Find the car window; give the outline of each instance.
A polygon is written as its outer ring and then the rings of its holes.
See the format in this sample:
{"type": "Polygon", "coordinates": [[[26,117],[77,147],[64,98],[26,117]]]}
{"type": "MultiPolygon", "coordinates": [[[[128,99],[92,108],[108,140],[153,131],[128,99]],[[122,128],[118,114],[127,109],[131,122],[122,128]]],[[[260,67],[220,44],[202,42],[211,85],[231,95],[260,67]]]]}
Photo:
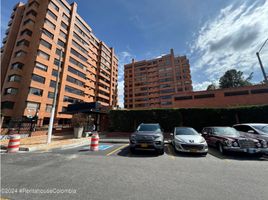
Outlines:
{"type": "Polygon", "coordinates": [[[192,128],[176,128],[175,130],[175,134],[178,135],[200,135],[192,128]]]}
{"type": "Polygon", "coordinates": [[[268,134],[268,126],[258,125],[254,125],[253,127],[258,130],[262,131],[264,133],[268,134]]]}
{"type": "Polygon", "coordinates": [[[153,124],[144,124],[140,125],[137,129],[137,131],[161,131],[161,129],[159,125],[153,124]]]}
{"type": "Polygon", "coordinates": [[[236,129],[229,127],[217,127],[213,128],[213,134],[217,135],[232,136],[238,136],[240,135],[238,131],[236,129]]]}
{"type": "Polygon", "coordinates": [[[239,126],[234,126],[235,129],[239,131],[245,132],[249,132],[247,131],[252,130],[249,126],[243,125],[237,125],[239,126]]]}

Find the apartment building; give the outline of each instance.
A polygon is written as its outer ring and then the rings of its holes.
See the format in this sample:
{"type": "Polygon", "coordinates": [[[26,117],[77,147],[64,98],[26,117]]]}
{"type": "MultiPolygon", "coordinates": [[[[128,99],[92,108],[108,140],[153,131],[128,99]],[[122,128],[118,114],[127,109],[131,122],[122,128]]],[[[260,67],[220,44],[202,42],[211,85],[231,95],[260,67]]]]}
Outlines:
{"type": "Polygon", "coordinates": [[[174,96],[183,92],[188,91],[192,91],[192,83],[190,71],[190,66],[189,61],[186,56],[175,56],[172,48],[169,54],[151,60],[135,61],[133,58],[132,63],[124,65],[124,78],[125,82],[124,89],[124,107],[128,109],[136,109],[159,108],[169,108],[173,106],[172,100],[174,96]]]}
{"type": "Polygon", "coordinates": [[[22,3],[18,3],[13,9],[1,50],[1,109],[6,121],[12,118],[27,116],[38,115],[41,124],[48,124],[51,112],[57,76],[59,72],[59,89],[57,98],[56,119],[60,123],[72,117],[70,115],[62,114],[66,109],[67,105],[71,103],[84,102],[98,102],[105,106],[116,107],[117,103],[118,59],[115,54],[113,49],[97,38],[90,27],[77,12],[77,3],[70,4],[65,0],[29,0],[26,4],[22,3]]]}

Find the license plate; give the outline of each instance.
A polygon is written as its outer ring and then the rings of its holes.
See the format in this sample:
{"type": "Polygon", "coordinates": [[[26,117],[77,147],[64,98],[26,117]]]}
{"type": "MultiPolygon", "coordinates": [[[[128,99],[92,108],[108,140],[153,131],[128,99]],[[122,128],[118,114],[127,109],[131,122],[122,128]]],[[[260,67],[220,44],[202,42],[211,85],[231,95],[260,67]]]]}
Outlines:
{"type": "Polygon", "coordinates": [[[197,152],[197,150],[195,149],[191,149],[190,152],[197,152]]]}
{"type": "Polygon", "coordinates": [[[144,148],[148,147],[148,144],[141,144],[141,147],[144,148]]]}

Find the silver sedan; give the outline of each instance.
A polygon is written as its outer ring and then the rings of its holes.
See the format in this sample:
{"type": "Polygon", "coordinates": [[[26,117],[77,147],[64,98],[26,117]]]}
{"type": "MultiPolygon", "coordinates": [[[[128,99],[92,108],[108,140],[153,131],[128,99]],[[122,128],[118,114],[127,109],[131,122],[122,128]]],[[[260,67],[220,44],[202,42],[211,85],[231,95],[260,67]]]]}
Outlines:
{"type": "Polygon", "coordinates": [[[188,152],[199,153],[205,155],[207,154],[208,150],[208,146],[205,140],[195,129],[188,127],[175,127],[173,133],[171,133],[172,139],[171,141],[174,147],[175,151],[182,152],[188,152]]]}

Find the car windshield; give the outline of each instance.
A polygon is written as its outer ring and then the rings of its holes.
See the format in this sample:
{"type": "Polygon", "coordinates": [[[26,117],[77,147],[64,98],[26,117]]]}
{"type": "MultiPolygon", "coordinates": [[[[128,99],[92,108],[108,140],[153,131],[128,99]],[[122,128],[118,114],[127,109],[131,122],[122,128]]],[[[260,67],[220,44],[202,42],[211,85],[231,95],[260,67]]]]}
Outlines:
{"type": "Polygon", "coordinates": [[[238,136],[240,135],[238,131],[236,129],[229,127],[215,127],[217,128],[213,128],[213,133],[217,135],[221,135],[232,136],[238,136]]]}
{"type": "Polygon", "coordinates": [[[253,127],[258,130],[262,131],[264,133],[268,134],[268,125],[265,126],[261,125],[254,125],[253,127]]]}
{"type": "Polygon", "coordinates": [[[200,135],[192,128],[176,128],[175,131],[176,135],[200,135]]]}
{"type": "Polygon", "coordinates": [[[161,131],[160,126],[156,124],[144,124],[140,125],[137,129],[137,131],[161,131]]]}

